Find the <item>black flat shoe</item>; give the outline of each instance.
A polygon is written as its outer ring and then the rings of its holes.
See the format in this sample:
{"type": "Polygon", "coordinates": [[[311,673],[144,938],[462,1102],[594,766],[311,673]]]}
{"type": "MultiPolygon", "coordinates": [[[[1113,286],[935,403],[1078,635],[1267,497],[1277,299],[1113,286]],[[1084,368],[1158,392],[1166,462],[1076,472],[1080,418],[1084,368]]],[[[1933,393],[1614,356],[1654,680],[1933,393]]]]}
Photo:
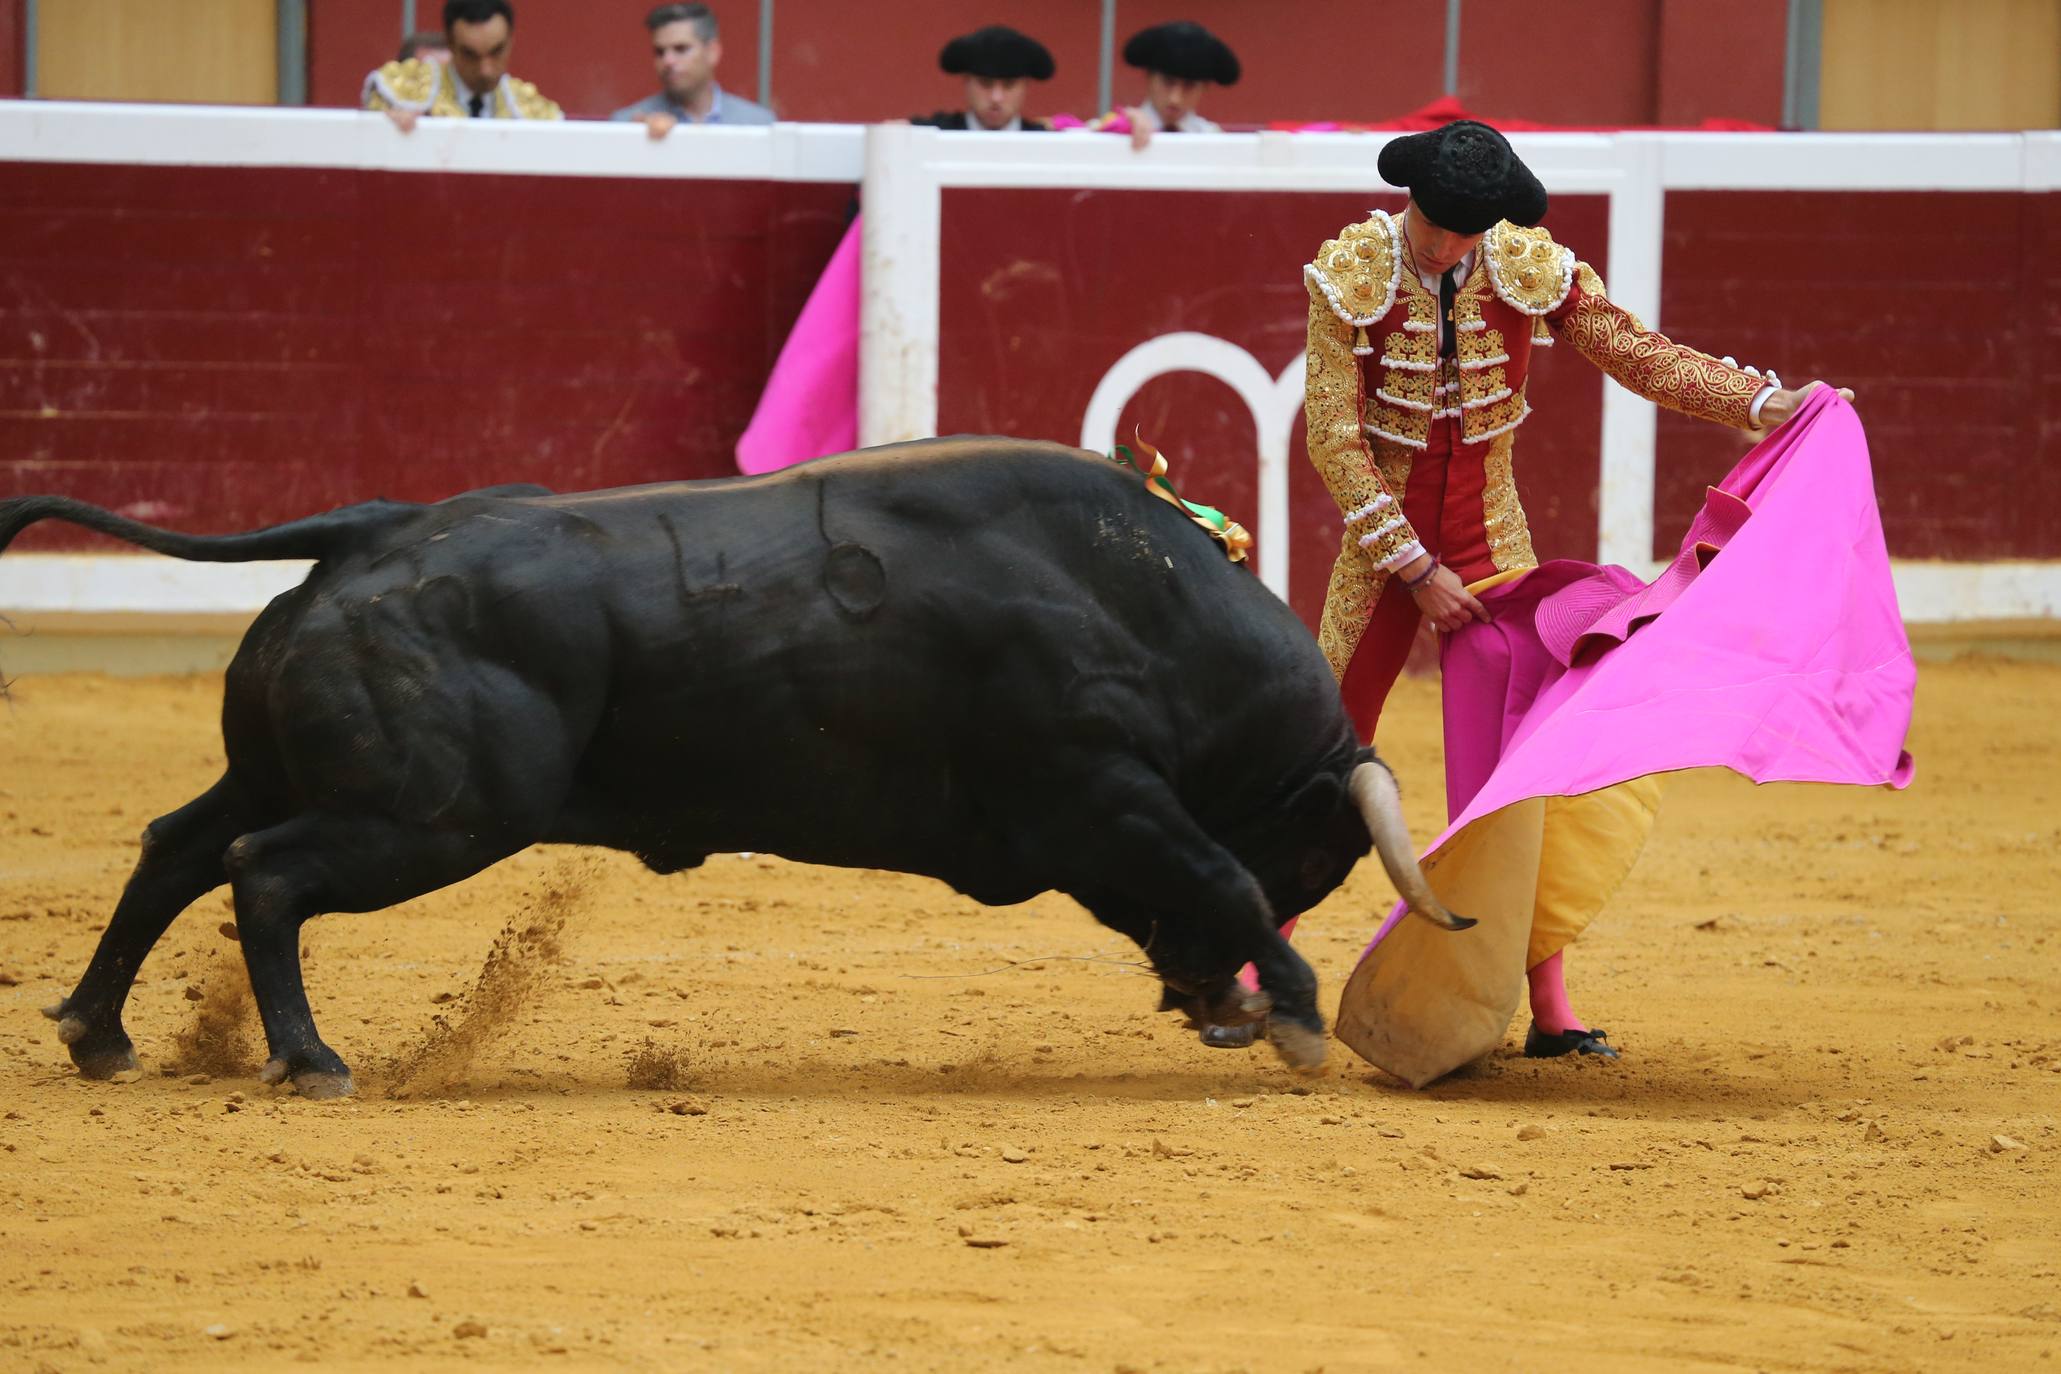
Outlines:
{"type": "Polygon", "coordinates": [[[1599,1028],[1561,1032],[1543,1032],[1534,1021],[1529,1028],[1522,1054],[1529,1058],[1551,1058],[1573,1053],[1617,1059],[1620,1051],[1606,1043],[1606,1032],[1599,1028]]]}
{"type": "Polygon", "coordinates": [[[1229,1049],[1250,1048],[1260,1039],[1264,1028],[1263,1020],[1238,1026],[1206,1025],[1201,1028],[1200,1037],[1203,1044],[1212,1048],[1229,1049]]]}

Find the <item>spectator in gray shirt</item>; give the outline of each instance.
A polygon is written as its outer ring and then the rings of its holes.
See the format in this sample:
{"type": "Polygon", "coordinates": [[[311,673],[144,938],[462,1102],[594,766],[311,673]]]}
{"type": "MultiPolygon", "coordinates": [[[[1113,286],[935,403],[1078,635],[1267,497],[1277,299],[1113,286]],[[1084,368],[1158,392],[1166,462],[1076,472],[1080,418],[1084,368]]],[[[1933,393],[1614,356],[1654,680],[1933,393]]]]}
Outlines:
{"type": "Polygon", "coordinates": [[[768,108],[723,90],[714,75],[722,54],[718,21],[706,3],[665,3],[654,8],[644,20],[652,38],[654,66],[662,88],[652,96],[612,113],[612,121],[642,121],[653,139],[664,139],[677,124],[744,126],[773,124],[777,118],[768,108]]]}

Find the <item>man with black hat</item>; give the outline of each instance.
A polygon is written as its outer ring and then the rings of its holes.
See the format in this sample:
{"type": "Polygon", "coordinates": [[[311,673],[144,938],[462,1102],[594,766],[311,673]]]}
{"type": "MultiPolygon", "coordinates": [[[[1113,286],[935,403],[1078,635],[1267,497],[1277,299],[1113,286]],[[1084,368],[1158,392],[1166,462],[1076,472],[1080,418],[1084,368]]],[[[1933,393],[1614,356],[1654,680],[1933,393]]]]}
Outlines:
{"type": "Polygon", "coordinates": [[[1049,51],[1039,42],[1012,28],[995,24],[951,40],[940,52],[939,67],[947,74],[964,78],[965,108],[911,118],[910,123],[948,130],[1001,132],[1026,130],[1045,131],[1052,127],[1045,119],[1025,118],[1022,113],[1028,82],[1051,80],[1056,68],[1049,51]]]}
{"type": "Polygon", "coordinates": [[[1241,68],[1234,51],[1202,25],[1185,19],[1149,27],[1133,35],[1123,47],[1124,62],[1147,73],[1147,97],[1143,104],[1104,116],[1089,127],[1130,132],[1134,148],[1143,149],[1156,132],[1219,132],[1221,126],[1199,115],[1198,106],[1209,85],[1233,86],[1240,79],[1241,68]]]}
{"type": "MultiPolygon", "coordinates": [[[[1342,513],[1345,527],[1318,634],[1359,734],[1368,740],[1422,618],[1447,634],[1490,616],[1479,596],[1539,565],[1513,477],[1514,434],[1530,412],[1525,389],[1532,348],[1567,343],[1627,389],[1671,409],[1746,430],[1780,424],[1798,411],[1809,388],[1786,390],[1775,376],[1676,344],[1609,300],[1596,273],[1542,228],[1548,194],[1499,132],[1474,121],[1389,141],[1377,163],[1383,180],[1411,191],[1401,217],[1378,211],[1326,242],[1304,272],[1310,300],[1305,405],[1309,454],[1342,513]]],[[[1526,961],[1533,1019],[1526,1055],[1617,1055],[1603,1035],[1574,1015],[1562,983],[1562,952],[1630,868],[1653,820],[1658,783],[1642,779],[1572,800],[1540,851],[1553,880],[1540,876],[1526,961]]],[[[1503,723],[1455,719],[1449,680],[1447,731],[1484,729],[1493,740],[1503,723]]],[[[1211,1043],[1237,1043],[1241,1035],[1210,1027],[1211,1043]]]]}

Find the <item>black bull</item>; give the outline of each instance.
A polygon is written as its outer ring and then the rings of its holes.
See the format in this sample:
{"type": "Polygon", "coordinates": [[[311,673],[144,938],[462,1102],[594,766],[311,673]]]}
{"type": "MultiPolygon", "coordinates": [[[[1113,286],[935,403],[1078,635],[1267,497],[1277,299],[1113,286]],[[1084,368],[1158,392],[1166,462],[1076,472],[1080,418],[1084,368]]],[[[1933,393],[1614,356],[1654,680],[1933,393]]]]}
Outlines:
{"type": "Polygon", "coordinates": [[[1316,1064],[1325,1052],[1314,974],[1277,928],[1336,889],[1371,842],[1419,914],[1450,924],[1415,867],[1388,772],[1355,738],[1322,655],[1291,611],[1133,473],[1078,449],[1012,440],[954,439],[875,450],[767,476],[554,495],[539,488],[496,488],[429,505],[374,501],[264,530],[215,538],[168,533],[62,497],[0,501],[0,551],[28,523],[57,517],[187,560],[317,559],[311,574],[261,612],[227,670],[222,722],[228,769],[209,790],[145,829],[138,864],[74,993],[49,1011],[82,1072],[104,1078],[136,1064],[120,1015],[141,961],[183,908],[225,882],[270,1052],[262,1076],[315,1097],[350,1092],[349,1069],[318,1036],[303,986],[297,930],[317,913],[377,910],[454,883],[536,842],[612,846],[670,873],[731,850],[929,875],[986,904],[1012,904],[1057,889],[1142,946],[1166,988],[1162,1006],[1228,1025],[1270,1016],[1270,1037],[1292,1065],[1316,1064]],[[1234,973],[1252,961],[1263,991],[1245,993],[1234,973]]]}

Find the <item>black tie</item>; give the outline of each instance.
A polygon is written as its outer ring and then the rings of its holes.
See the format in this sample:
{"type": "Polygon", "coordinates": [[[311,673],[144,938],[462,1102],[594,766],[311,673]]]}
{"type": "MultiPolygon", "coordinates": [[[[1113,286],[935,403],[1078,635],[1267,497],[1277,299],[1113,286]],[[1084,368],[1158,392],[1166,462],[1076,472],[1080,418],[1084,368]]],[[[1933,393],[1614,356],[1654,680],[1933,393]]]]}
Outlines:
{"type": "Polygon", "coordinates": [[[479,118],[483,117],[485,97],[479,94],[473,94],[470,98],[469,105],[471,118],[479,118]]]}
{"type": "Polygon", "coordinates": [[[1456,294],[1455,268],[1441,275],[1439,292],[1440,310],[1440,357],[1451,358],[1456,355],[1456,342],[1457,322],[1453,316],[1456,294]]]}

